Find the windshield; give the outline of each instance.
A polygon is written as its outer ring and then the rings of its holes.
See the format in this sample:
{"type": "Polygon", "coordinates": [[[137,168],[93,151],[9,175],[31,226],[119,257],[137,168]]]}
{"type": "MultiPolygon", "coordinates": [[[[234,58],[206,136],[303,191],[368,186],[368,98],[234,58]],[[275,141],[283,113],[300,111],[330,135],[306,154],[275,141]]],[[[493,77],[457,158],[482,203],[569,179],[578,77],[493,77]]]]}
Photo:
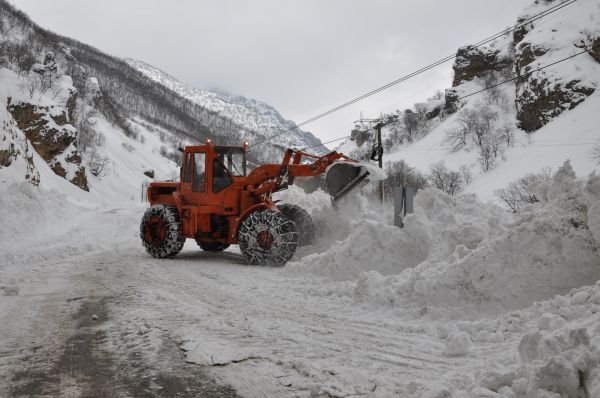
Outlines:
{"type": "Polygon", "coordinates": [[[245,152],[243,148],[229,147],[215,147],[215,151],[223,164],[227,168],[231,175],[236,176],[246,176],[246,165],[245,152]]]}

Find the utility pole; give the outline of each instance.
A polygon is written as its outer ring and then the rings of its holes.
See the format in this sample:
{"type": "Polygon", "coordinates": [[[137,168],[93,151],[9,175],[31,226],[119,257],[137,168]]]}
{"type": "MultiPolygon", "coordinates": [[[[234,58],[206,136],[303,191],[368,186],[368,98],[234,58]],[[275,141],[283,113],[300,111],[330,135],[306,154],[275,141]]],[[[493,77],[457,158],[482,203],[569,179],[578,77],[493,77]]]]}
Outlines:
{"type": "MultiPolygon", "coordinates": [[[[360,122],[361,124],[365,122],[372,123],[376,123],[375,125],[363,131],[359,131],[357,130],[355,134],[357,139],[359,134],[364,133],[375,128],[376,132],[376,144],[372,151],[370,158],[372,160],[377,160],[379,168],[383,169],[383,153],[382,128],[399,120],[397,115],[388,116],[384,118],[383,115],[376,119],[364,119],[361,112],[361,119],[354,122],[355,124],[360,122]]],[[[383,204],[384,198],[384,180],[379,180],[379,199],[383,204]]]]}
{"type": "MultiPolygon", "coordinates": [[[[381,131],[383,122],[379,122],[376,126],[377,132],[377,149],[378,165],[381,170],[383,167],[383,159],[382,161],[383,154],[382,135],[381,131]]],[[[382,204],[384,200],[384,181],[380,179],[379,184],[379,196],[382,204]]]]}

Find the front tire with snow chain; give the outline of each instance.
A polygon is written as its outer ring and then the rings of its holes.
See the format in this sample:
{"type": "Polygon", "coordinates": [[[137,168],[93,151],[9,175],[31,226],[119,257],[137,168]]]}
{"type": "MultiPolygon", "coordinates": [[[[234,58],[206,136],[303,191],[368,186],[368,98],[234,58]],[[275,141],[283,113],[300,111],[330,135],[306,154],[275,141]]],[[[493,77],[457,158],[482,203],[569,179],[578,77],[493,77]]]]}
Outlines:
{"type": "Polygon", "coordinates": [[[146,210],[141,222],[140,229],[140,236],[143,245],[148,253],[156,258],[172,257],[178,254],[182,249],[184,245],[185,239],[182,235],[179,214],[176,208],[163,205],[154,205],[146,210]]]}
{"type": "Polygon", "coordinates": [[[285,203],[277,206],[281,212],[288,218],[294,222],[298,233],[298,247],[309,245],[314,242],[315,234],[315,229],[313,221],[311,217],[306,210],[294,204],[285,203]]]}
{"type": "Polygon", "coordinates": [[[264,210],[259,210],[254,212],[244,219],[239,228],[238,237],[240,249],[242,253],[250,264],[255,265],[264,265],[283,266],[294,255],[298,241],[298,235],[294,222],[278,211],[269,209],[264,210]]]}

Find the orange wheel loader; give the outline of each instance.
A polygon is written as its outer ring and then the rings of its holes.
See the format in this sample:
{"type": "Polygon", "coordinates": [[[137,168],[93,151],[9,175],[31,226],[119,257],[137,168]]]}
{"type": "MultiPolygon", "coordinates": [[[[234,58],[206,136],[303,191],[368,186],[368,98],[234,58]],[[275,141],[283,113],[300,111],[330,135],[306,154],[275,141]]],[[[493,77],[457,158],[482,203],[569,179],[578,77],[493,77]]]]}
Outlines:
{"type": "Polygon", "coordinates": [[[250,264],[283,266],[294,254],[297,246],[309,244],[314,237],[314,227],[311,217],[304,209],[292,204],[280,204],[272,201],[272,193],[285,189],[294,182],[294,177],[307,176],[317,176],[327,172],[326,182],[334,203],[364,179],[370,173],[357,162],[340,153],[332,152],[322,156],[318,156],[291,149],[286,150],[281,164],[266,164],[258,166],[248,174],[246,160],[247,142],[241,147],[213,145],[208,139],[205,145],[188,146],[184,149],[179,182],[152,182],[147,189],[147,197],[150,204],[141,221],[140,234],[143,245],[149,254],[157,258],[173,257],[180,252],[187,238],[194,239],[204,251],[221,251],[233,244],[238,244],[243,255],[250,264]]]}

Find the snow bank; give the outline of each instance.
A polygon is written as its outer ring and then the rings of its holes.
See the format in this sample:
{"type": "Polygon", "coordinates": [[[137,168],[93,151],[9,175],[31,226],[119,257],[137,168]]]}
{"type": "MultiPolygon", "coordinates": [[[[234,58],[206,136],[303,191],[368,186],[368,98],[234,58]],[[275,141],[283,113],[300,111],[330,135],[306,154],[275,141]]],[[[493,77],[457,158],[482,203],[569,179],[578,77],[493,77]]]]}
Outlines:
{"type": "Polygon", "coordinates": [[[600,258],[598,254],[598,208],[600,201],[600,177],[591,174],[586,183],[576,179],[570,163],[566,162],[550,181],[534,188],[542,202],[528,207],[519,216],[513,216],[491,204],[483,204],[473,196],[451,197],[437,190],[427,189],[417,194],[415,213],[406,218],[404,229],[395,228],[376,221],[358,220],[351,224],[351,232],[345,239],[337,242],[327,251],[307,256],[286,266],[286,271],[291,274],[324,276],[334,281],[347,281],[315,290],[314,294],[327,295],[336,294],[371,304],[392,306],[436,317],[474,317],[481,313],[492,314],[529,306],[533,303],[600,279],[600,258]]]}
{"type": "Polygon", "coordinates": [[[0,229],[0,245],[11,245],[19,238],[26,236],[35,237],[41,234],[45,228],[61,221],[66,215],[63,209],[66,199],[65,195],[53,191],[50,195],[52,199],[45,199],[41,191],[27,182],[23,181],[18,183],[2,184],[5,194],[0,195],[0,218],[4,227],[0,229]]]}
{"type": "Polygon", "coordinates": [[[307,210],[316,226],[316,239],[311,246],[297,248],[295,259],[299,259],[311,254],[328,252],[335,243],[346,240],[353,231],[356,225],[366,221],[374,221],[379,225],[385,225],[387,220],[392,220],[390,209],[384,210],[378,205],[374,204],[359,194],[356,190],[339,202],[336,209],[332,206],[331,199],[328,194],[320,190],[307,194],[300,188],[296,186],[291,186],[286,190],[274,194],[274,199],[287,203],[295,204],[307,210]]]}
{"type": "Polygon", "coordinates": [[[512,332],[518,332],[522,336],[518,341],[516,362],[509,365],[492,367],[484,370],[475,375],[476,382],[474,387],[489,394],[497,393],[509,397],[596,397],[600,395],[600,281],[595,285],[572,290],[569,294],[537,303],[529,309],[514,312],[492,322],[477,322],[471,325],[470,333],[476,332],[476,325],[504,329],[507,336],[512,332]],[[508,332],[505,324],[508,318],[522,320],[521,325],[508,332]]]}
{"type": "Polygon", "coordinates": [[[361,217],[350,222],[349,235],[342,240],[335,242],[329,250],[302,258],[300,261],[288,264],[285,269],[291,273],[326,276],[334,280],[354,280],[363,271],[374,271],[382,275],[394,275],[405,269],[414,267],[428,259],[442,259],[452,254],[456,245],[460,245],[467,249],[474,249],[483,238],[489,228],[484,228],[478,225],[484,219],[494,220],[503,215],[503,211],[495,206],[488,206],[476,201],[474,196],[453,198],[436,189],[426,189],[417,195],[415,213],[408,216],[403,229],[384,224],[380,218],[361,217]]]}

